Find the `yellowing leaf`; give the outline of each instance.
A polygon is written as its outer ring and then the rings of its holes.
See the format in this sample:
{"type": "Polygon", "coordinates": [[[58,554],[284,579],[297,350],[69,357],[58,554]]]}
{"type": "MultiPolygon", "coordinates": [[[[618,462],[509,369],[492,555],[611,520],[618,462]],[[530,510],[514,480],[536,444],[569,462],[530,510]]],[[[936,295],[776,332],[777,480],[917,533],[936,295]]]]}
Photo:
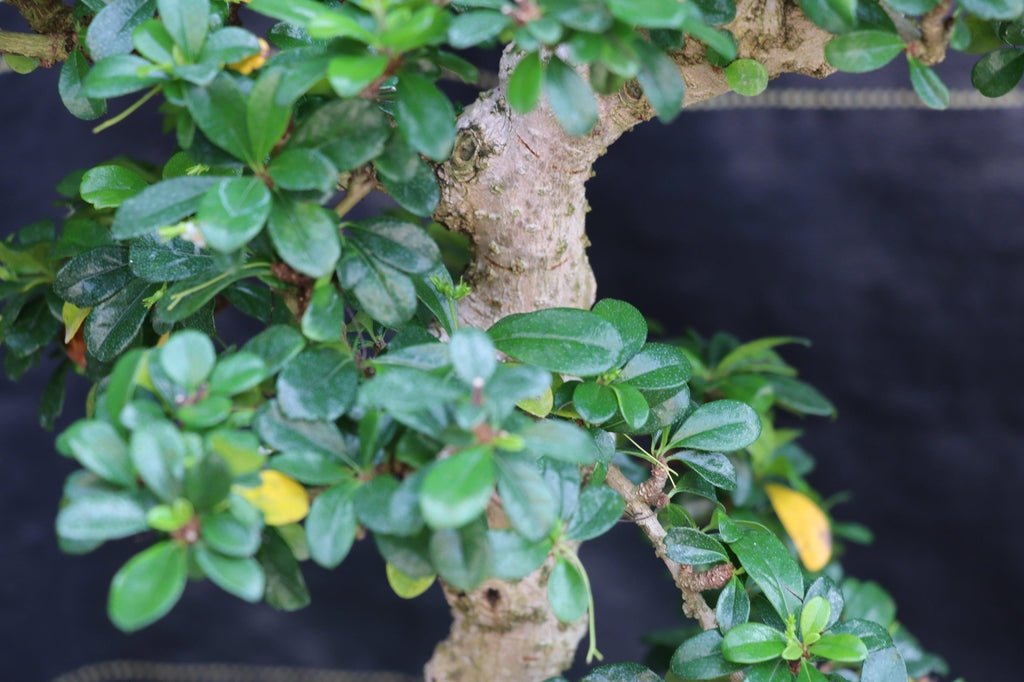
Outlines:
{"type": "Polygon", "coordinates": [[[765,489],[772,506],[786,531],[795,544],[800,560],[809,571],[818,571],[824,568],[831,559],[832,549],[832,536],[828,518],[820,508],[806,495],[786,487],[775,484],[766,484],[765,489]]]}
{"type": "Polygon", "coordinates": [[[543,418],[547,417],[550,413],[553,407],[553,391],[549,388],[540,396],[522,400],[517,403],[517,407],[530,414],[536,417],[543,418]]]}
{"type": "Polygon", "coordinates": [[[436,576],[432,575],[420,578],[411,577],[401,571],[389,563],[386,566],[386,573],[388,581],[395,594],[404,599],[412,599],[422,594],[434,583],[436,576]]]}
{"type": "Polygon", "coordinates": [[[64,302],[62,309],[62,318],[65,329],[64,343],[67,344],[73,339],[91,311],[91,307],[84,308],[80,308],[69,302],[64,302]]]}
{"type": "Polygon", "coordinates": [[[235,486],[233,490],[263,512],[266,525],[280,526],[300,521],[307,516],[309,509],[309,500],[306,491],[301,484],[284,474],[275,470],[262,470],[260,474],[261,484],[256,487],[235,486]]]}
{"type": "Polygon", "coordinates": [[[259,42],[261,50],[258,54],[247,57],[237,62],[229,64],[229,68],[244,75],[249,75],[261,68],[266,62],[268,58],[270,50],[269,45],[264,39],[259,38],[259,42]]]}

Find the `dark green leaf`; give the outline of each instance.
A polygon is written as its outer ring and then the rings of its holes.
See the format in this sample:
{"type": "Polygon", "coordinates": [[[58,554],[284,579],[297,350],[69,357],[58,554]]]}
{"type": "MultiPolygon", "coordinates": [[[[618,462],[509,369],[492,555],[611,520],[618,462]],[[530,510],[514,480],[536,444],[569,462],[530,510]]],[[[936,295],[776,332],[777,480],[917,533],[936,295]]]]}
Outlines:
{"type": "Polygon", "coordinates": [[[355,486],[350,483],[343,483],[327,490],[317,496],[312,505],[305,526],[306,534],[311,556],[314,561],[325,568],[335,568],[346,557],[356,537],[357,527],[353,497],[355,486]]]}
{"type": "MultiPolygon", "coordinates": [[[[407,478],[401,483],[390,475],[377,476],[357,490],[354,498],[357,517],[362,524],[375,533],[400,536],[411,536],[417,534],[423,527],[423,519],[420,509],[419,490],[423,477],[418,475],[407,478]]],[[[402,569],[411,575],[415,574],[402,569]]]]}
{"type": "Polygon", "coordinates": [[[260,52],[260,44],[255,35],[241,28],[233,26],[228,26],[212,32],[207,38],[200,57],[200,62],[220,64],[239,62],[260,52]]]}
{"type": "Polygon", "coordinates": [[[170,422],[162,421],[145,424],[132,433],[129,449],[132,461],[140,477],[149,489],[166,502],[172,502],[181,496],[186,454],[186,445],[179,431],[170,422]]]}
{"type": "Polygon", "coordinates": [[[727,552],[720,542],[696,529],[682,526],[669,529],[664,541],[666,553],[671,559],[687,565],[703,565],[729,561],[729,557],[727,552]]]}
{"type": "Polygon", "coordinates": [[[584,430],[568,422],[550,419],[534,422],[518,434],[523,438],[527,452],[537,456],[546,456],[560,461],[591,466],[600,455],[593,438],[584,430]]]}
{"type": "Polygon", "coordinates": [[[761,431],[760,419],[754,410],[744,403],[732,400],[720,400],[701,405],[685,420],[671,438],[671,446],[709,451],[718,451],[729,452],[741,449],[756,441],[761,431]]]}
{"type": "Polygon", "coordinates": [[[573,68],[556,56],[552,56],[547,66],[544,88],[548,102],[555,116],[564,129],[571,135],[583,135],[589,132],[597,122],[598,115],[596,99],[589,85],[573,68]]]}
{"type": "Polygon", "coordinates": [[[86,172],[82,179],[80,190],[82,199],[96,208],[104,208],[117,207],[126,200],[144,189],[147,185],[146,181],[133,170],[122,166],[114,165],[105,165],[93,168],[86,172]]]}
{"type": "Polygon", "coordinates": [[[580,376],[593,376],[613,368],[624,346],[621,338],[613,325],[594,313],[570,308],[552,308],[534,312],[510,315],[497,322],[488,332],[498,349],[517,359],[552,371],[580,376]]]}
{"type": "Polygon", "coordinates": [[[347,452],[347,447],[341,434],[336,425],[330,422],[293,420],[286,417],[275,400],[259,411],[254,419],[253,427],[264,443],[280,452],[296,454],[310,453],[328,458],[344,457],[347,452]]]}
{"type": "Polygon", "coordinates": [[[435,266],[440,260],[440,254],[436,243],[425,231],[413,224],[386,218],[372,219],[349,224],[350,239],[361,247],[362,252],[370,255],[376,260],[398,270],[408,273],[418,274],[426,272],[435,266]]]}
{"type": "Polygon", "coordinates": [[[267,367],[267,375],[273,375],[279,372],[291,359],[299,354],[305,347],[305,340],[300,332],[292,327],[284,325],[274,325],[263,331],[246,343],[242,350],[253,353],[262,358],[267,367]]]}
{"type": "Polygon", "coordinates": [[[450,339],[449,348],[453,367],[457,376],[467,385],[474,386],[478,382],[486,382],[493,374],[497,366],[497,352],[489,337],[482,331],[471,328],[464,328],[455,332],[450,339]]]}
{"type": "Polygon", "coordinates": [[[611,387],[592,381],[577,383],[573,396],[573,403],[578,414],[590,424],[599,425],[606,421],[615,415],[618,408],[618,404],[616,394],[611,387]]]}
{"type": "Polygon", "coordinates": [[[260,233],[270,213],[272,200],[270,192],[264,184],[255,177],[227,179],[211,188],[203,197],[198,207],[197,216],[200,230],[209,247],[222,252],[232,252],[242,247],[260,233]]]}
{"type": "Polygon", "coordinates": [[[548,579],[547,592],[552,611],[559,620],[565,623],[571,623],[580,619],[587,612],[589,600],[589,589],[583,576],[575,566],[563,557],[558,557],[548,579]]]}
{"type": "Polygon", "coordinates": [[[430,556],[439,576],[455,588],[461,590],[471,590],[477,587],[484,579],[490,564],[490,546],[486,522],[480,521],[458,529],[444,529],[435,531],[431,537],[429,546],[430,556]]]}
{"type": "Polygon", "coordinates": [[[400,180],[383,173],[380,178],[384,188],[401,207],[418,216],[428,217],[432,215],[438,204],[440,197],[440,189],[437,178],[431,165],[423,161],[417,154],[413,158],[414,163],[412,176],[407,179],[400,180]]]}
{"type": "Polygon", "coordinates": [[[328,67],[328,77],[331,85],[340,97],[356,97],[365,89],[381,77],[390,62],[386,56],[374,54],[361,54],[357,55],[340,55],[332,58],[328,67]]]}
{"type": "Polygon", "coordinates": [[[513,528],[528,541],[540,541],[548,535],[558,515],[557,503],[536,462],[530,458],[516,456],[509,453],[504,453],[496,459],[498,480],[498,489],[504,510],[513,528]]]}
{"type": "Polygon", "coordinates": [[[98,61],[113,55],[123,55],[131,52],[133,48],[132,35],[134,29],[153,15],[156,4],[155,0],[112,0],[93,17],[86,34],[85,41],[92,59],[98,61]]]}
{"type": "Polygon", "coordinates": [[[224,556],[202,546],[197,546],[195,552],[196,562],[210,580],[222,589],[248,602],[257,602],[263,597],[266,584],[266,577],[262,567],[255,559],[224,556]]]}
{"type": "Polygon", "coordinates": [[[134,556],[116,573],[111,584],[108,603],[108,613],[115,626],[126,632],[136,631],[156,621],[170,611],[180,598],[187,581],[188,552],[185,545],[176,541],[168,540],[157,544],[134,556]]]}
{"type": "Polygon", "coordinates": [[[1024,52],[1017,49],[1000,49],[988,53],[975,64],[971,72],[971,81],[974,87],[983,95],[987,97],[999,97],[1013,90],[1024,76],[1024,52]]]}
{"type": "Polygon", "coordinates": [[[518,63],[509,79],[507,87],[507,96],[510,106],[519,113],[527,113],[534,108],[539,100],[544,80],[544,66],[538,52],[530,52],[518,63]]]}
{"type": "Polygon", "coordinates": [[[120,240],[136,237],[152,232],[161,227],[171,225],[194,213],[203,195],[222,178],[207,176],[187,176],[169,179],[149,187],[124,202],[117,211],[111,230],[111,236],[120,240]]]}
{"type": "Polygon", "coordinates": [[[129,252],[120,246],[101,246],[86,252],[72,259],[59,270],[54,281],[54,289],[60,298],[80,307],[91,307],[109,298],[123,289],[133,278],[129,263],[129,252]]]}
{"type": "MultiPolygon", "coordinates": [[[[685,85],[677,65],[668,55],[645,41],[637,41],[634,45],[640,64],[640,69],[636,76],[648,101],[661,121],[665,123],[671,122],[682,109],[685,92],[685,85]]],[[[733,89],[739,91],[736,87],[730,84],[733,89]]],[[[728,80],[729,72],[727,68],[726,73],[728,80]]],[[[765,85],[767,80],[767,74],[765,74],[765,85]]]]}
{"type": "Polygon", "coordinates": [[[590,485],[581,492],[574,512],[568,521],[565,534],[568,539],[582,542],[598,537],[612,528],[621,518],[625,508],[625,503],[621,496],[609,487],[590,485]]]}
{"type": "Polygon", "coordinates": [[[650,412],[649,405],[641,392],[628,383],[616,383],[611,386],[616,396],[620,413],[629,429],[638,430],[647,422],[650,412]]]}
{"type": "Polygon", "coordinates": [[[404,71],[399,75],[394,114],[399,130],[411,145],[430,159],[437,161],[445,161],[451,152],[455,137],[455,116],[453,107],[449,99],[428,79],[414,72],[404,71]]]}
{"type": "Polygon", "coordinates": [[[296,191],[311,190],[329,193],[334,187],[337,180],[337,171],[327,157],[315,149],[306,149],[296,148],[286,150],[275,156],[268,169],[271,177],[277,187],[288,190],[296,191]]]}
{"type": "Polygon", "coordinates": [[[750,614],[750,599],[742,583],[737,577],[733,576],[720,594],[715,609],[716,617],[720,628],[723,633],[727,633],[736,626],[747,622],[750,614]]]}
{"type": "Polygon", "coordinates": [[[700,680],[714,680],[725,677],[740,669],[737,665],[731,664],[724,659],[721,651],[722,637],[717,631],[711,630],[702,633],[685,641],[673,654],[670,665],[671,672],[685,681],[700,680]]]}
{"type": "Polygon", "coordinates": [[[825,633],[818,641],[811,645],[810,652],[814,655],[833,661],[849,663],[858,663],[864,660],[868,655],[868,650],[864,643],[855,635],[842,633],[825,633]]]}
{"type": "Polygon", "coordinates": [[[289,148],[311,148],[322,152],[341,172],[351,170],[371,160],[383,151],[385,144],[392,132],[387,118],[374,103],[363,99],[333,100],[313,112],[296,129],[289,141],[289,148]]]}
{"type": "Polygon", "coordinates": [[[269,234],[276,249],[285,262],[297,271],[312,277],[321,277],[332,272],[341,254],[337,223],[334,216],[317,204],[296,202],[289,200],[277,200],[274,204],[269,216],[269,234]]]}
{"type": "Polygon", "coordinates": [[[649,28],[678,28],[683,19],[687,15],[686,8],[674,0],[609,0],[608,6],[614,16],[624,22],[634,26],[649,28]]]}
{"type": "Polygon", "coordinates": [[[214,80],[204,87],[189,87],[184,90],[186,105],[196,124],[211,142],[235,157],[252,164],[257,160],[252,151],[252,144],[246,119],[248,108],[246,92],[235,78],[222,71],[214,80]]]}
{"type": "Polygon", "coordinates": [[[117,97],[144,89],[167,79],[166,73],[157,69],[147,61],[133,55],[119,55],[106,58],[99,62],[89,71],[84,80],[84,92],[89,98],[104,99],[117,97]]]}
{"type": "Polygon", "coordinates": [[[159,360],[166,375],[176,383],[188,389],[195,389],[208,377],[216,361],[216,353],[212,341],[204,334],[190,329],[173,334],[160,351],[159,360]]]}
{"type": "Polygon", "coordinates": [[[803,578],[799,567],[782,542],[772,533],[763,527],[747,526],[742,537],[731,544],[731,548],[737,556],[742,566],[761,589],[763,593],[779,615],[784,620],[791,614],[796,614],[800,609],[803,592],[803,578]]]}
{"type": "Polygon", "coordinates": [[[702,478],[716,487],[729,491],[735,490],[737,485],[737,476],[735,468],[730,460],[724,455],[720,453],[705,453],[685,451],[676,454],[671,458],[684,462],[702,478]]]}
{"type": "Polygon", "coordinates": [[[196,276],[216,268],[218,264],[209,253],[205,253],[194,243],[178,238],[167,241],[151,234],[131,241],[129,256],[132,274],[144,280],[155,283],[172,282],[196,276]]]}
{"type": "Polygon", "coordinates": [[[200,526],[201,539],[213,549],[228,556],[243,557],[249,557],[256,553],[261,543],[261,535],[262,525],[257,511],[253,508],[254,516],[252,522],[245,522],[229,511],[224,511],[204,517],[200,526]]]}
{"type": "MultiPolygon", "coordinates": [[[[641,312],[628,303],[615,299],[602,299],[593,306],[592,312],[603,318],[615,327],[622,340],[623,348],[617,364],[621,364],[634,357],[644,346],[648,331],[646,321],[641,312]]],[[[636,386],[642,390],[643,386],[636,386]]]]}
{"type": "Polygon", "coordinates": [[[764,624],[748,622],[738,625],[727,632],[722,643],[722,653],[726,660],[736,663],[749,664],[772,660],[779,657],[786,646],[786,636],[781,632],[764,624]]]}
{"type": "Polygon", "coordinates": [[[291,117],[291,102],[282,102],[278,93],[290,72],[284,68],[270,68],[262,71],[249,93],[246,105],[246,122],[252,157],[260,165],[287,130],[291,117]]]}
{"type": "Polygon", "coordinates": [[[896,56],[906,49],[904,42],[897,34],[878,30],[863,30],[845,34],[832,39],[825,47],[825,54],[830,63],[841,71],[853,73],[862,73],[878,69],[892,61],[896,56]]]}
{"type": "Polygon", "coordinates": [[[579,682],[661,682],[662,678],[646,667],[635,663],[618,663],[598,667],[583,678],[579,682]]]}
{"type": "Polygon", "coordinates": [[[1024,11],[1024,0],[962,0],[960,5],[963,10],[983,19],[1017,19],[1024,11]]]}
{"type": "Polygon", "coordinates": [[[310,596],[301,572],[289,545],[276,530],[268,529],[264,535],[264,540],[257,557],[266,574],[266,585],[265,598],[268,604],[275,608],[286,611],[293,611],[303,608],[309,604],[310,596]]]}
{"type": "Polygon", "coordinates": [[[129,457],[127,445],[114,427],[105,422],[94,420],[79,420],[68,429],[62,436],[63,441],[77,461],[90,471],[104,479],[120,486],[131,487],[135,482],[135,473],[129,457]]]}
{"type": "Polygon", "coordinates": [[[187,57],[194,59],[198,57],[204,45],[209,28],[210,16],[210,0],[156,0],[160,17],[168,32],[187,57]]]}
{"type": "Polygon", "coordinates": [[[301,319],[301,326],[303,334],[311,340],[322,342],[335,342],[341,339],[344,330],[345,320],[345,309],[343,300],[332,281],[328,280],[323,280],[315,286],[308,305],[301,319]]]}
{"type": "Polygon", "coordinates": [[[474,46],[487,41],[497,36],[512,23],[512,19],[501,11],[485,10],[475,10],[456,15],[448,26],[448,40],[453,48],[462,49],[474,46]]]}
{"type": "Polygon", "coordinates": [[[869,654],[863,666],[861,673],[861,682],[904,682],[908,677],[906,662],[896,647],[889,647],[869,654]]]}
{"type": "Polygon", "coordinates": [[[544,562],[552,548],[552,541],[548,537],[535,542],[528,540],[512,530],[489,530],[488,534],[491,546],[491,571],[495,577],[505,580],[520,580],[539,568],[544,562]]]}
{"type": "Polygon", "coordinates": [[[74,49],[69,55],[61,69],[58,88],[61,99],[68,111],[76,117],[85,120],[93,120],[103,115],[106,110],[106,102],[101,99],[92,99],[86,96],[84,90],[84,80],[89,69],[89,64],[80,49],[74,49]]]}
{"type": "Polygon", "coordinates": [[[292,419],[334,421],[346,412],[355,400],[358,375],[355,365],[350,357],[334,348],[323,347],[305,351],[289,362],[279,376],[277,382],[277,400],[283,413],[292,419]]]}
{"type": "Polygon", "coordinates": [[[148,311],[143,301],[157,292],[158,286],[139,280],[132,280],[122,290],[93,309],[86,321],[84,333],[87,348],[91,354],[101,361],[111,361],[117,358],[136,338],[148,311]]]}

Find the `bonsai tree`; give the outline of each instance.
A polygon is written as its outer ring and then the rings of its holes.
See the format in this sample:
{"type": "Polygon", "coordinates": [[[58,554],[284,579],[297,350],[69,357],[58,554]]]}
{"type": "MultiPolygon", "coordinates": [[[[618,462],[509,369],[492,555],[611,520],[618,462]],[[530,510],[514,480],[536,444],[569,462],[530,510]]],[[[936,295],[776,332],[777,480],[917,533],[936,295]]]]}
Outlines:
{"type": "Polygon", "coordinates": [[[667,672],[628,662],[595,668],[586,680],[700,680],[904,682],[946,672],[895,619],[895,605],[881,586],[845,575],[840,562],[844,544],[869,537],[859,525],[832,520],[827,503],[804,479],[813,464],[786,415],[833,416],[834,407],[783,359],[778,347],[802,340],[776,337],[744,341],[722,334],[652,341],[639,309],[621,300],[599,299],[587,258],[585,184],[599,155],[634,125],[730,91],[757,96],[775,75],[870,71],[903,56],[914,88],[928,106],[943,108],[949,93],[932,68],[950,47],[982,55],[971,73],[976,88],[990,97],[1010,91],[1024,74],[1023,0],[805,0],[799,3],[720,0],[349,0],[109,0],[8,0],[33,31],[0,31],[0,53],[15,72],[60,65],[59,97],[73,116],[103,119],[110,100],[133,94],[134,102],[96,126],[107,129],[156,96],[180,150],[159,167],[136,162],[113,148],[111,162],[69,175],[57,189],[67,210],[62,223],[36,222],[0,244],[0,289],[6,372],[15,379],[53,350],[64,358],[43,395],[42,422],[51,428],[62,407],[66,373],[92,383],[85,414],[57,437],[57,451],[82,465],[66,482],[55,529],[62,548],[76,554],[131,535],[149,542],[112,577],[108,616],[126,633],[146,627],[171,611],[190,579],[208,580],[239,598],[293,611],[310,602],[299,563],[337,567],[356,541],[375,544],[397,597],[414,598],[438,581],[452,609],[453,627],[424,669],[431,682],[561,679],[584,637],[590,663],[600,661],[591,583],[576,550],[623,519],[632,523],[677,587],[689,631],[661,635],[667,672]],[[263,330],[236,343],[218,337],[216,315],[227,306],[255,319],[263,330]],[[468,107],[455,106],[439,81],[461,81],[481,91],[468,107]],[[384,211],[360,203],[375,190],[393,200],[384,211]]]}

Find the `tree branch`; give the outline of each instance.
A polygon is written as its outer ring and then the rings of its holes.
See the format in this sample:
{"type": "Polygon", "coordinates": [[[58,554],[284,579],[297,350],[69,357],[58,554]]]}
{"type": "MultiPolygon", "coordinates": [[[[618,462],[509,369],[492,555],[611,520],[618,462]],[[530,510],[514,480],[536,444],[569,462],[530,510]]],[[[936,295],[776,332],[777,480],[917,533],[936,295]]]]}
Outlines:
{"type": "Polygon", "coordinates": [[[28,33],[11,32],[0,30],[0,54],[9,54],[37,58],[43,65],[50,66],[55,62],[65,60],[68,55],[68,36],[61,34],[54,34],[40,35],[28,33]]]}
{"type": "Polygon", "coordinates": [[[8,4],[14,7],[27,22],[33,31],[42,34],[62,34],[66,36],[74,31],[74,23],[72,9],[60,0],[8,0],[8,4]]]}
{"type": "Polygon", "coordinates": [[[606,483],[623,497],[626,504],[626,513],[652,543],[656,554],[665,564],[682,594],[684,614],[697,620],[703,630],[710,630],[717,627],[717,620],[714,612],[704,599],[701,593],[707,590],[720,588],[731,578],[733,567],[727,563],[702,573],[695,572],[691,566],[678,563],[667,556],[664,543],[666,532],[652,509],[644,498],[644,488],[636,486],[613,464],[608,469],[606,483]]]}

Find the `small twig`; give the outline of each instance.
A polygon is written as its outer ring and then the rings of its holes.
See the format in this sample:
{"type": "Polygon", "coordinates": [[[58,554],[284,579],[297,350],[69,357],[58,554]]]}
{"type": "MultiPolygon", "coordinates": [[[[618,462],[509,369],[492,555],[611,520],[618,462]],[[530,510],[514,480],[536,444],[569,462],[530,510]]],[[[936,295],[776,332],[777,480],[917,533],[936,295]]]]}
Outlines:
{"type": "Polygon", "coordinates": [[[347,187],[345,195],[340,202],[336,205],[334,209],[339,219],[341,219],[364,198],[372,192],[375,187],[375,184],[371,173],[367,171],[356,171],[352,175],[347,187]]]}
{"type": "Polygon", "coordinates": [[[923,63],[927,65],[933,65],[943,61],[952,31],[952,21],[948,16],[951,6],[951,0],[943,0],[920,19],[920,39],[908,45],[909,52],[923,63]]]}
{"type": "Polygon", "coordinates": [[[0,30],[0,54],[10,54],[39,59],[44,66],[52,66],[55,62],[65,60],[68,55],[68,40],[65,34],[52,34],[40,35],[0,30]]]}

